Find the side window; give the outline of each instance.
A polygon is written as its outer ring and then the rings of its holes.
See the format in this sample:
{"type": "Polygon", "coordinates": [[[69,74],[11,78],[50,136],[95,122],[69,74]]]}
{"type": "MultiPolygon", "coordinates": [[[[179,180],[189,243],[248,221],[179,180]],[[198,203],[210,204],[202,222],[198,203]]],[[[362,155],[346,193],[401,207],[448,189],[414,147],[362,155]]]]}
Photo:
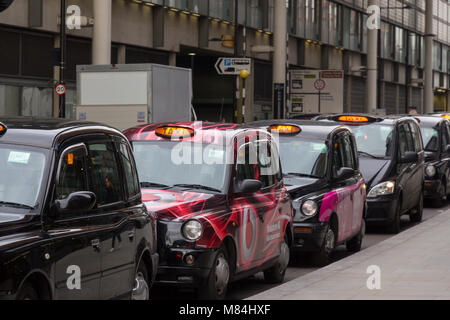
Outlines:
{"type": "Polygon", "coordinates": [[[345,167],[344,162],[345,164],[345,162],[343,154],[343,144],[342,137],[338,137],[335,141],[333,147],[333,174],[336,175],[340,168],[345,167]]]}
{"type": "Polygon", "coordinates": [[[257,175],[262,183],[263,188],[269,187],[275,185],[279,181],[280,171],[279,161],[278,154],[275,149],[269,141],[259,141],[255,143],[256,147],[257,157],[257,165],[255,168],[257,175]]]}
{"type": "Polygon", "coordinates": [[[252,143],[247,143],[239,148],[237,155],[236,172],[237,183],[247,179],[258,179],[255,170],[255,165],[250,164],[250,154],[253,150],[254,153],[254,147],[252,143]]]}
{"type": "Polygon", "coordinates": [[[60,200],[67,198],[68,195],[75,192],[83,191],[87,191],[86,160],[86,150],[83,144],[66,150],[61,156],[59,164],[57,181],[55,191],[55,199],[60,200]]]}
{"type": "Polygon", "coordinates": [[[417,152],[418,152],[422,151],[423,147],[422,144],[422,140],[420,132],[420,128],[415,123],[411,122],[410,125],[410,127],[413,139],[414,146],[414,150],[417,152]]]}
{"type": "Polygon", "coordinates": [[[413,139],[413,135],[412,135],[410,127],[407,122],[404,125],[406,134],[407,144],[407,150],[405,151],[414,152],[415,152],[415,147],[413,139]]]}
{"type": "Polygon", "coordinates": [[[441,142],[442,146],[442,151],[445,152],[446,148],[449,143],[448,136],[449,138],[448,131],[449,128],[447,124],[444,124],[444,126],[442,126],[442,138],[441,142]]]}
{"type": "Polygon", "coordinates": [[[112,142],[101,141],[103,142],[96,142],[88,143],[88,162],[91,179],[91,190],[97,195],[97,206],[101,206],[121,201],[122,200],[121,185],[118,166],[114,147],[112,142]]]}
{"type": "Polygon", "coordinates": [[[405,129],[405,125],[403,124],[402,124],[398,126],[398,130],[399,146],[398,151],[399,149],[399,155],[400,157],[404,156],[406,151],[408,151],[407,133],[405,129]]]}
{"type": "Polygon", "coordinates": [[[131,153],[128,146],[124,143],[120,143],[120,152],[119,152],[124,171],[126,182],[126,187],[129,199],[140,193],[140,187],[138,182],[137,173],[131,153]]]}
{"type": "Polygon", "coordinates": [[[343,143],[344,161],[344,167],[355,169],[354,152],[353,153],[352,142],[350,136],[347,134],[345,134],[342,139],[343,143]]]}

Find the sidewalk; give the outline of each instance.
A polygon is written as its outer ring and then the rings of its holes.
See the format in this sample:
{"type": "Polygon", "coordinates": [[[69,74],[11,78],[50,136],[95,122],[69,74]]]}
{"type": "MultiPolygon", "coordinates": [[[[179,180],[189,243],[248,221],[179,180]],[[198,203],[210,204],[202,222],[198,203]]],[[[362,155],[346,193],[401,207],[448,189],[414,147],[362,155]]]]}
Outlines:
{"type": "Polygon", "coordinates": [[[324,300],[337,299],[341,300],[358,299],[428,299],[450,299],[450,209],[431,219],[373,246],[321,269],[249,298],[253,300],[309,300],[313,299],[324,300]],[[378,265],[381,270],[381,290],[368,290],[366,282],[373,273],[367,274],[367,268],[372,265],[378,265]]]}

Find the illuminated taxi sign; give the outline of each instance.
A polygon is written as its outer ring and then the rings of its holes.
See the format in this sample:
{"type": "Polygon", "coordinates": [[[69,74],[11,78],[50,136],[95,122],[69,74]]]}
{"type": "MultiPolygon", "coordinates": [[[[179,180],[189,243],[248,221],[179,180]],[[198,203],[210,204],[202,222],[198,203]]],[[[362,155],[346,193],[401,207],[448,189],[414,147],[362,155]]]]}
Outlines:
{"type": "Polygon", "coordinates": [[[273,125],[269,127],[269,131],[274,132],[281,134],[296,134],[300,132],[301,131],[300,127],[293,125],[273,125]]]}
{"type": "Polygon", "coordinates": [[[369,118],[364,116],[356,116],[350,115],[346,115],[344,116],[340,116],[338,117],[338,121],[345,122],[357,122],[362,123],[369,122],[369,118]]]}
{"type": "Polygon", "coordinates": [[[0,136],[4,135],[5,134],[7,129],[6,125],[5,125],[2,123],[0,123],[0,136]]]}
{"type": "Polygon", "coordinates": [[[444,118],[446,119],[449,119],[450,121],[450,114],[444,114],[440,116],[444,118]]]}
{"type": "Polygon", "coordinates": [[[186,138],[191,137],[193,136],[195,132],[193,129],[181,127],[173,126],[164,126],[156,129],[155,133],[159,136],[164,138],[175,139],[186,138]]]}

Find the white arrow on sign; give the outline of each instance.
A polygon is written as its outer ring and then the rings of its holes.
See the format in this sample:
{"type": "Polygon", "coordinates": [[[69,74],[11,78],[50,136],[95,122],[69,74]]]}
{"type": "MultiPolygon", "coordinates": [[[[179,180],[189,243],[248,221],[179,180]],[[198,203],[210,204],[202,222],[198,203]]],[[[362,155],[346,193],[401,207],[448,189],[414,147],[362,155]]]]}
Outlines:
{"type": "Polygon", "coordinates": [[[229,58],[223,57],[218,59],[215,65],[215,67],[219,75],[238,75],[244,70],[248,71],[250,75],[251,65],[251,59],[249,58],[229,58]]]}

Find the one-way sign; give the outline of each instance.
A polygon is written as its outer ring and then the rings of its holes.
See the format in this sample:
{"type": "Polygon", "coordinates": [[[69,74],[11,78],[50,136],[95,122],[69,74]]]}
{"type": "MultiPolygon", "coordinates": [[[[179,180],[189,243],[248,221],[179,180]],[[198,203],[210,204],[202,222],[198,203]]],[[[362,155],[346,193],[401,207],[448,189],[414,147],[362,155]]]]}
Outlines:
{"type": "Polygon", "coordinates": [[[247,70],[250,75],[251,69],[251,58],[229,58],[223,57],[218,59],[215,65],[215,67],[219,75],[239,75],[242,70],[247,70]]]}

